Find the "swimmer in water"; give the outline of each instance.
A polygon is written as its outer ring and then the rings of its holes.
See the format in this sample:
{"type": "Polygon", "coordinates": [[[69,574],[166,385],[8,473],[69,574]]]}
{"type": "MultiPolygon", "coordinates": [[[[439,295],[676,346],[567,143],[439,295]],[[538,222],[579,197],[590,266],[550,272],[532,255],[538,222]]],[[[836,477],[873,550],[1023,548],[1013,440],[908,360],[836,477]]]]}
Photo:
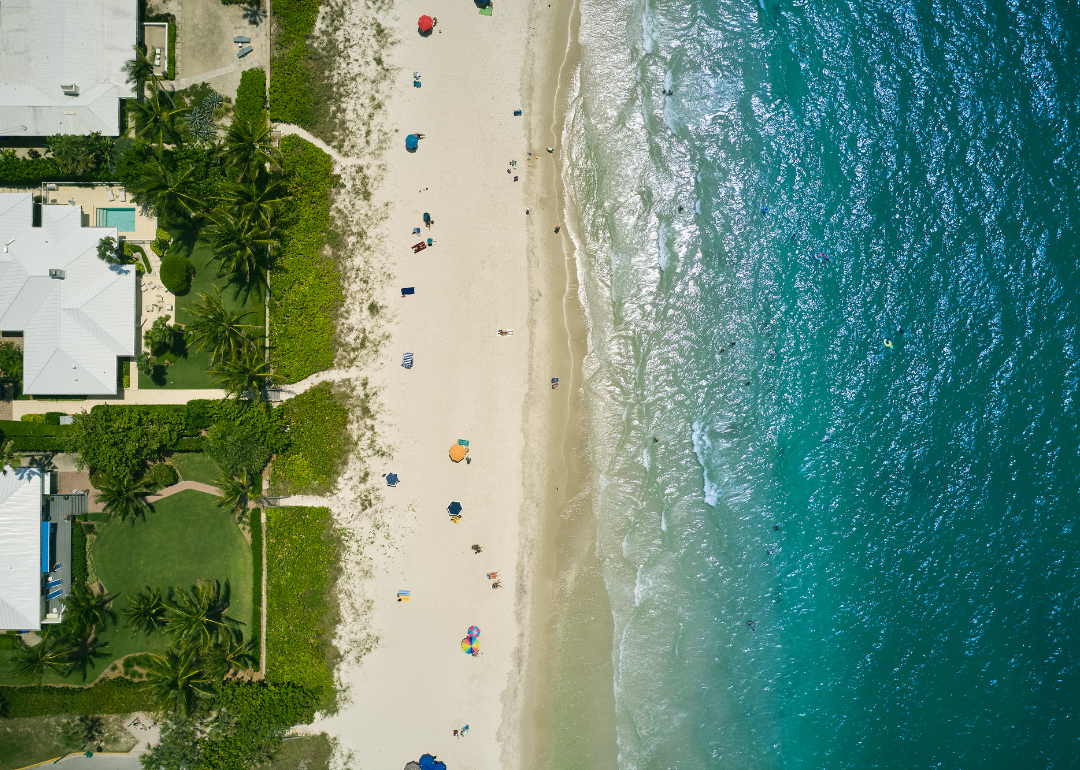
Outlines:
{"type": "Polygon", "coordinates": [[[756,631],[756,626],[754,621],[750,620],[746,624],[754,631],[756,631]]]}
{"type": "Polygon", "coordinates": [[[884,346],[885,347],[890,349],[893,348],[893,344],[891,340],[890,339],[886,337],[883,342],[884,346]]]}

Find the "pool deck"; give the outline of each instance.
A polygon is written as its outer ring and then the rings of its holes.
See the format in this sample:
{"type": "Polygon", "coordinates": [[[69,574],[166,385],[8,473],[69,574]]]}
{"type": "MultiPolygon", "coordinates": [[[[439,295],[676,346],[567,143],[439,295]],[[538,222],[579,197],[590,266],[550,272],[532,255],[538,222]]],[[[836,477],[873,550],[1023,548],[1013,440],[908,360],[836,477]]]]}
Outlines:
{"type": "Polygon", "coordinates": [[[119,232],[124,239],[131,242],[148,243],[156,237],[157,217],[142,212],[137,205],[131,202],[120,184],[56,184],[57,190],[49,190],[47,184],[42,186],[45,202],[50,205],[79,205],[82,209],[82,223],[84,227],[96,227],[98,209],[134,208],[135,212],[135,232],[119,232]],[[113,200],[108,199],[111,190],[113,200]]]}

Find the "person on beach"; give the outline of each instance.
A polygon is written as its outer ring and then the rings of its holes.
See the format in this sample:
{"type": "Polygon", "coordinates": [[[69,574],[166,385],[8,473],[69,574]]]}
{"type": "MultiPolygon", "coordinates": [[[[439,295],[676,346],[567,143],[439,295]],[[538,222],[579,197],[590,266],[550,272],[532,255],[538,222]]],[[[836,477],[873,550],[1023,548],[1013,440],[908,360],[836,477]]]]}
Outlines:
{"type": "Polygon", "coordinates": [[[481,553],[483,549],[482,548],[479,544],[473,544],[471,547],[475,554],[477,554],[481,553]]]}

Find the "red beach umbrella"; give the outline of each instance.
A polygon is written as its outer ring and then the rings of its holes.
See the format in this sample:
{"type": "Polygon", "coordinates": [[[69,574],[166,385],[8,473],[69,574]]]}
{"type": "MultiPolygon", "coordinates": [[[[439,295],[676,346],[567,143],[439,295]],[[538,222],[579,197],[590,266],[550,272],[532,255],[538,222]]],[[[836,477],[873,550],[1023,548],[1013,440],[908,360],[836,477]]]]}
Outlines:
{"type": "Polygon", "coordinates": [[[424,15],[419,18],[418,23],[419,29],[423,32],[428,32],[432,30],[434,23],[431,17],[427,15],[424,15]]]}

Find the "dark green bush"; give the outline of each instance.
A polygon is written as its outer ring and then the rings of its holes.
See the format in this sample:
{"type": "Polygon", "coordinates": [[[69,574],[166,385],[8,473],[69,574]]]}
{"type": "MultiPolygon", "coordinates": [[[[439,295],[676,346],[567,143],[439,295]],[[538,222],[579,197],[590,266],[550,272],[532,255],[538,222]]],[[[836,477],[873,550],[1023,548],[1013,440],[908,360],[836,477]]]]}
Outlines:
{"type": "Polygon", "coordinates": [[[0,182],[12,184],[35,184],[44,181],[64,181],[76,179],[74,175],[60,173],[55,159],[43,157],[35,159],[18,157],[13,149],[0,149],[0,182]]]}
{"type": "Polygon", "coordinates": [[[150,468],[149,479],[156,485],[161,488],[172,486],[178,482],[178,475],[174,467],[167,463],[159,463],[150,468]]]}
{"type": "Polygon", "coordinates": [[[54,422],[48,422],[48,415],[43,415],[43,421],[16,421],[0,420],[0,436],[11,438],[19,436],[31,437],[60,436],[69,436],[73,434],[73,426],[59,425],[58,419],[54,422]]]}
{"type": "Polygon", "coordinates": [[[45,424],[60,426],[60,418],[67,415],[63,412],[50,412],[45,412],[45,424]]]}
{"type": "Polygon", "coordinates": [[[273,452],[262,442],[258,427],[250,423],[224,422],[215,423],[208,431],[205,442],[206,452],[215,462],[224,474],[238,478],[245,469],[252,476],[259,474],[265,466],[273,452]]]}
{"type": "Polygon", "coordinates": [[[86,549],[86,534],[81,522],[77,520],[72,522],[72,585],[84,584],[88,578],[88,569],[86,549]]]}
{"type": "Polygon", "coordinates": [[[68,452],[72,450],[71,439],[59,436],[51,437],[40,437],[14,436],[10,438],[14,443],[14,450],[21,452],[68,452]]]}
{"type": "Polygon", "coordinates": [[[153,710],[153,705],[143,685],[121,677],[103,680],[89,688],[46,686],[40,689],[36,685],[18,686],[0,686],[0,700],[5,700],[9,706],[8,718],[16,718],[46,716],[62,714],[77,716],[99,714],[119,714],[153,710]]]}
{"type": "Polygon", "coordinates": [[[74,416],[72,446],[92,472],[100,472],[123,476],[130,474],[137,475],[143,472],[148,462],[161,458],[163,452],[174,448],[186,426],[181,408],[173,406],[157,407],[131,407],[99,405],[86,412],[74,416]]]}
{"type": "Polygon", "coordinates": [[[23,356],[22,349],[13,343],[7,342],[5,343],[0,343],[0,379],[15,380],[21,381],[23,374],[23,356]]]}
{"type": "Polygon", "coordinates": [[[266,74],[262,68],[254,68],[243,71],[241,79],[233,109],[234,120],[244,118],[249,120],[254,125],[266,120],[266,74]]]}
{"type": "Polygon", "coordinates": [[[88,135],[60,134],[48,137],[46,143],[61,173],[82,176],[111,165],[114,145],[111,138],[101,136],[100,132],[94,132],[88,135]]]}
{"type": "Polygon", "coordinates": [[[196,272],[195,266],[187,259],[181,256],[169,256],[162,260],[160,270],[160,278],[165,287],[175,295],[185,295],[189,289],[196,272]]]}
{"type": "Polygon", "coordinates": [[[171,449],[181,452],[202,452],[205,448],[205,439],[202,437],[182,437],[174,443],[171,449]]]}
{"type": "Polygon", "coordinates": [[[12,635],[3,634],[5,635],[0,635],[0,650],[13,650],[15,647],[16,637],[12,635]]]}

